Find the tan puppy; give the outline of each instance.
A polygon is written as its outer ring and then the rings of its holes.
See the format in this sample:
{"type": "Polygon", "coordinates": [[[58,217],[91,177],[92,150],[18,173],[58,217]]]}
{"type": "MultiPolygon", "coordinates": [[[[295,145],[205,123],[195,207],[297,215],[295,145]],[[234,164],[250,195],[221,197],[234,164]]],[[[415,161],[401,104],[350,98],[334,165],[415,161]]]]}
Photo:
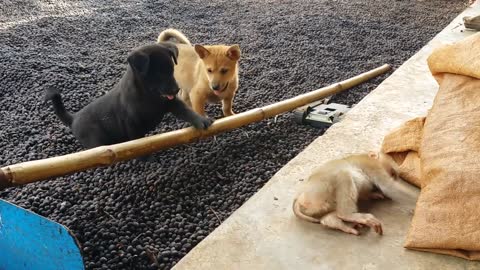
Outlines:
{"type": "Polygon", "coordinates": [[[178,65],[175,67],[174,76],[181,90],[179,96],[198,113],[204,116],[206,103],[217,103],[222,102],[222,108],[224,116],[229,116],[234,114],[232,107],[233,101],[238,85],[238,63],[241,53],[238,45],[227,46],[225,45],[214,45],[204,46],[198,45],[192,46],[187,37],[177,30],[173,29],[168,29],[160,33],[157,42],[163,42],[175,38],[179,52],[178,59],[178,65]]]}

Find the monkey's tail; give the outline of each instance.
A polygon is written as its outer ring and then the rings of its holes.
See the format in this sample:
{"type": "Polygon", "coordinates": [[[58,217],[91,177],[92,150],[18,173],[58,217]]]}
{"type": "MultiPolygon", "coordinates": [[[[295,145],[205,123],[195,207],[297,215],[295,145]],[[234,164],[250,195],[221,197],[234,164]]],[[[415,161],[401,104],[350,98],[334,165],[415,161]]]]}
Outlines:
{"type": "Polygon", "coordinates": [[[295,198],[293,202],[292,208],[295,215],[299,218],[309,222],[316,223],[321,223],[321,220],[319,219],[314,218],[305,214],[301,211],[300,206],[297,202],[297,198],[295,198]]]}
{"type": "Polygon", "coordinates": [[[169,28],[171,29],[167,29],[161,32],[158,37],[157,42],[163,42],[168,41],[172,38],[175,38],[178,44],[179,43],[184,44],[192,46],[191,42],[188,39],[184,34],[179,31],[175,29],[169,28]]]}
{"type": "Polygon", "coordinates": [[[62,122],[64,124],[69,127],[71,127],[73,120],[73,115],[68,112],[65,108],[59,91],[55,88],[51,87],[46,90],[45,101],[50,100],[52,101],[55,114],[57,115],[62,122]]]}

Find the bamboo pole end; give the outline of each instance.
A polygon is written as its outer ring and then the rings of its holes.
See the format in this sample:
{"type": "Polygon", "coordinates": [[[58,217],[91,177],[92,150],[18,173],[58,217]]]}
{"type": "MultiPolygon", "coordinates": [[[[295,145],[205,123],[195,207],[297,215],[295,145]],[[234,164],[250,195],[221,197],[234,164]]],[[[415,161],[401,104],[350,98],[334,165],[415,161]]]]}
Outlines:
{"type": "Polygon", "coordinates": [[[4,169],[0,169],[0,191],[6,188],[15,186],[11,180],[11,178],[2,170],[4,169]]]}

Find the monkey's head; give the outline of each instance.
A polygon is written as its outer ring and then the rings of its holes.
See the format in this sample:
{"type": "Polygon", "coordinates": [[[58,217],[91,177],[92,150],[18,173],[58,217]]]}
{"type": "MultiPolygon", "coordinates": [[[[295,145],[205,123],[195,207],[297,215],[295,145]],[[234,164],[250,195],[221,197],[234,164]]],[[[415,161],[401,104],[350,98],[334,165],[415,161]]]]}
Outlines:
{"type": "Polygon", "coordinates": [[[379,153],[371,152],[367,155],[378,162],[387,174],[383,174],[386,176],[387,175],[390,177],[376,177],[374,181],[375,186],[387,197],[395,201],[413,204],[415,203],[419,193],[419,189],[413,186],[402,180],[399,174],[399,168],[397,164],[394,160],[390,155],[383,153],[379,153]]]}
{"type": "Polygon", "coordinates": [[[376,152],[370,151],[368,154],[369,157],[378,160],[378,161],[389,175],[394,179],[392,180],[398,180],[399,178],[399,169],[397,164],[391,156],[382,152],[376,152]]]}

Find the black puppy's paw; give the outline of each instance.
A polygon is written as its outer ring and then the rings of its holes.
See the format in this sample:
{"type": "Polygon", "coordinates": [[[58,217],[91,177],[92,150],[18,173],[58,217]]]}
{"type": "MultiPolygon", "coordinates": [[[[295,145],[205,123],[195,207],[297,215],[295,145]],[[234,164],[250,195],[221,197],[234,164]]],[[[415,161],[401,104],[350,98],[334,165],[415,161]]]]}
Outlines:
{"type": "Polygon", "coordinates": [[[198,129],[207,129],[213,122],[213,120],[209,118],[199,116],[199,117],[195,119],[192,123],[193,126],[198,129]]]}

